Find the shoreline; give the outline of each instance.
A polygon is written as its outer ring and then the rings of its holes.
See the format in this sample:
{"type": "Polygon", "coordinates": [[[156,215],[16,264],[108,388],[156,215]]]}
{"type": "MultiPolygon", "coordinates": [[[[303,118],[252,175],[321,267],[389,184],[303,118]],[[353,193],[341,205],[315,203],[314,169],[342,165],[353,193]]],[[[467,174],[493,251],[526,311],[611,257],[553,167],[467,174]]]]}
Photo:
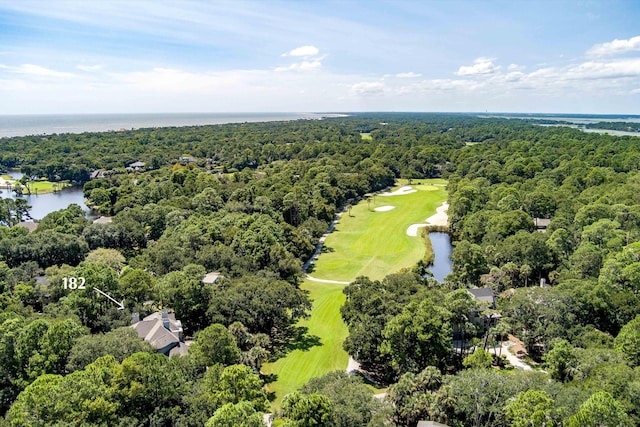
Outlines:
{"type": "Polygon", "coordinates": [[[280,122],[303,120],[321,120],[351,116],[345,113],[279,112],[271,113],[145,113],[77,114],[46,114],[0,115],[0,139],[16,137],[43,137],[62,134],[73,134],[113,132],[160,128],[203,126],[210,126],[228,124],[280,122]]]}

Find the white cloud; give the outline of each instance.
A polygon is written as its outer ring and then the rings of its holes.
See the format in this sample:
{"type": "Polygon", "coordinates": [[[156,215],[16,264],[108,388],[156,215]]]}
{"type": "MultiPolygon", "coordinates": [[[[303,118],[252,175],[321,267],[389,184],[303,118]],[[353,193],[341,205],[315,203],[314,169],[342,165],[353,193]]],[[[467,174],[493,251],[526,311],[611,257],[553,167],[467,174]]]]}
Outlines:
{"type": "Polygon", "coordinates": [[[590,61],[568,68],[566,73],[568,78],[579,79],[603,79],[629,77],[640,77],[640,57],[633,59],[624,59],[607,62],[601,61],[598,62],[590,61]]]}
{"type": "Polygon", "coordinates": [[[5,69],[10,72],[20,74],[36,77],[69,78],[75,75],[71,73],[58,71],[43,67],[38,65],[30,64],[23,64],[19,66],[14,66],[0,65],[0,69],[5,69]]]}
{"type": "Polygon", "coordinates": [[[361,82],[352,85],[350,91],[352,95],[359,96],[378,96],[384,94],[385,89],[385,85],[381,82],[361,82]]]}
{"type": "Polygon", "coordinates": [[[637,101],[640,90],[640,58],[599,57],[569,60],[559,65],[530,65],[527,69],[515,63],[501,68],[490,58],[477,58],[472,65],[462,67],[451,78],[429,71],[435,78],[428,79],[412,71],[390,74],[354,74],[339,72],[323,66],[323,55],[283,58],[281,66],[267,66],[248,69],[192,69],[180,66],[154,67],[138,63],[129,63],[127,72],[101,58],[79,58],[71,64],[80,64],[69,70],[57,69],[43,60],[42,64],[0,65],[0,99],[7,100],[0,108],[0,113],[74,112],[197,111],[348,111],[418,110],[463,111],[508,110],[531,111],[531,105],[537,105],[538,111],[569,110],[580,112],[605,112],[613,107],[630,112],[638,112],[637,101]]]}
{"type": "Polygon", "coordinates": [[[493,64],[493,59],[489,58],[485,58],[481,57],[476,59],[473,65],[469,66],[461,66],[455,74],[459,76],[468,76],[488,74],[492,74],[498,71],[500,67],[493,64]]]}
{"type": "Polygon", "coordinates": [[[238,70],[236,76],[232,73],[197,73],[185,71],[179,69],[163,68],[154,68],[150,70],[125,73],[111,73],[110,76],[113,80],[112,85],[118,85],[127,86],[138,91],[154,91],[179,94],[210,93],[218,90],[222,90],[226,87],[233,88],[243,77],[244,71],[238,70]]]}
{"type": "Polygon", "coordinates": [[[311,45],[307,45],[305,46],[301,46],[283,54],[281,56],[286,57],[290,56],[291,57],[302,58],[301,62],[293,63],[289,65],[277,67],[273,70],[277,72],[294,71],[312,71],[319,70],[322,66],[322,61],[327,55],[318,56],[319,52],[319,49],[311,45]]]}
{"type": "Polygon", "coordinates": [[[481,82],[476,82],[472,80],[450,79],[433,79],[429,80],[422,80],[417,86],[418,89],[426,91],[448,91],[459,90],[466,91],[478,89],[485,85],[481,82]]]}
{"type": "Polygon", "coordinates": [[[592,56],[604,56],[625,53],[631,51],[636,51],[640,50],[640,36],[636,36],[629,39],[624,40],[614,39],[613,41],[594,45],[592,48],[587,51],[587,55],[592,56]]]}
{"type": "Polygon", "coordinates": [[[315,59],[310,61],[303,61],[299,63],[294,63],[288,66],[276,67],[274,70],[278,72],[289,71],[311,71],[320,69],[322,65],[321,61],[319,59],[315,59]]]}
{"type": "Polygon", "coordinates": [[[102,65],[90,65],[92,66],[84,65],[77,65],[76,68],[82,71],[89,72],[94,72],[99,71],[103,68],[102,65]]]}
{"type": "Polygon", "coordinates": [[[508,82],[515,82],[519,81],[524,77],[526,76],[523,72],[519,71],[514,71],[512,72],[506,73],[504,76],[504,80],[508,82]]]}
{"type": "Polygon", "coordinates": [[[314,46],[310,45],[304,45],[306,46],[301,46],[294,49],[288,52],[283,54],[282,56],[305,57],[314,56],[319,54],[319,49],[314,46]]]}
{"type": "Polygon", "coordinates": [[[399,73],[395,75],[395,77],[400,78],[417,78],[422,76],[421,74],[412,72],[405,72],[403,73],[399,73]]]}

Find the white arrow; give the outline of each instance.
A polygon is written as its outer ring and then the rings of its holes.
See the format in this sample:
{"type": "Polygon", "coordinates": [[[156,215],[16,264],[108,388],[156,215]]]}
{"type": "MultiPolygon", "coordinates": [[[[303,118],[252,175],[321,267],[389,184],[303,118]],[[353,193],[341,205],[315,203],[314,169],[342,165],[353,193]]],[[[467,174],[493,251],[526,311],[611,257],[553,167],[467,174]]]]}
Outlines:
{"type": "Polygon", "coordinates": [[[103,295],[118,305],[118,310],[123,310],[124,308],[124,299],[121,304],[121,302],[119,302],[113,298],[109,295],[102,291],[97,288],[93,287],[94,290],[99,293],[103,295]]]}

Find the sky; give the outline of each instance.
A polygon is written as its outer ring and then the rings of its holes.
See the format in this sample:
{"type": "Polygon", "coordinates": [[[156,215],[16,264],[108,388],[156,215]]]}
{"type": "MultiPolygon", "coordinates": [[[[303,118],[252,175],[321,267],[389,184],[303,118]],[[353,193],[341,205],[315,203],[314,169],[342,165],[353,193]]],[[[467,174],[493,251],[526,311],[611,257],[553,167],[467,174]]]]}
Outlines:
{"type": "Polygon", "coordinates": [[[640,0],[556,0],[520,1],[372,0],[224,1],[0,0],[0,114],[215,112],[310,112],[403,111],[640,114],[640,0]]]}

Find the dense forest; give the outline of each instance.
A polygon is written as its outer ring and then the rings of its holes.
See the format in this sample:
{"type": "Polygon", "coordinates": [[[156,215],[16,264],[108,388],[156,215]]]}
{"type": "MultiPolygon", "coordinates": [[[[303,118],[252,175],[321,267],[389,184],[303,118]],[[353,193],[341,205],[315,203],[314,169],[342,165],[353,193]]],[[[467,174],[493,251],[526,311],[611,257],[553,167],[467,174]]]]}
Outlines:
{"type": "MultiPolygon", "coordinates": [[[[454,243],[453,272],[443,284],[424,276],[424,266],[397,272],[378,282],[362,276],[346,287],[342,316],[350,330],[344,348],[359,361],[367,377],[335,372],[315,379],[282,401],[274,426],[415,426],[419,420],[435,420],[451,426],[639,425],[640,415],[640,138],[584,133],[576,129],[537,126],[524,121],[445,114],[365,114],[327,120],[259,123],[6,138],[1,140],[0,165],[36,177],[72,181],[83,187],[88,202],[112,222],[90,222],[77,204],[45,216],[32,234],[24,227],[0,227],[0,412],[6,425],[260,426],[273,397],[265,392],[261,364],[279,357],[306,337],[296,322],[308,315],[311,304],[307,293],[299,288],[302,266],[338,211],[369,193],[391,186],[398,178],[448,178],[450,231],[454,243]],[[128,327],[135,312],[142,318],[163,308],[172,310],[192,342],[187,355],[169,358],[157,352],[128,327]],[[533,371],[515,370],[501,357],[484,350],[510,333],[523,341],[533,371]],[[489,286],[498,296],[496,309],[476,303],[466,289],[489,286]],[[479,314],[497,320],[480,329],[471,319],[479,314]],[[69,278],[85,278],[86,289],[68,289],[69,278]],[[93,290],[93,286],[123,302],[123,310],[93,290]],[[374,398],[371,383],[388,389],[384,400],[374,398]],[[202,282],[207,271],[223,276],[213,284],[202,282]],[[143,170],[126,169],[133,162],[145,162],[143,170]],[[104,171],[100,178],[89,179],[94,171],[104,171]]],[[[13,222],[26,216],[23,205],[3,214],[13,222]]]]}
{"type": "Polygon", "coordinates": [[[595,123],[589,123],[585,125],[586,128],[593,129],[601,129],[614,130],[634,132],[640,132],[640,123],[628,122],[597,122],[595,123]]]}

